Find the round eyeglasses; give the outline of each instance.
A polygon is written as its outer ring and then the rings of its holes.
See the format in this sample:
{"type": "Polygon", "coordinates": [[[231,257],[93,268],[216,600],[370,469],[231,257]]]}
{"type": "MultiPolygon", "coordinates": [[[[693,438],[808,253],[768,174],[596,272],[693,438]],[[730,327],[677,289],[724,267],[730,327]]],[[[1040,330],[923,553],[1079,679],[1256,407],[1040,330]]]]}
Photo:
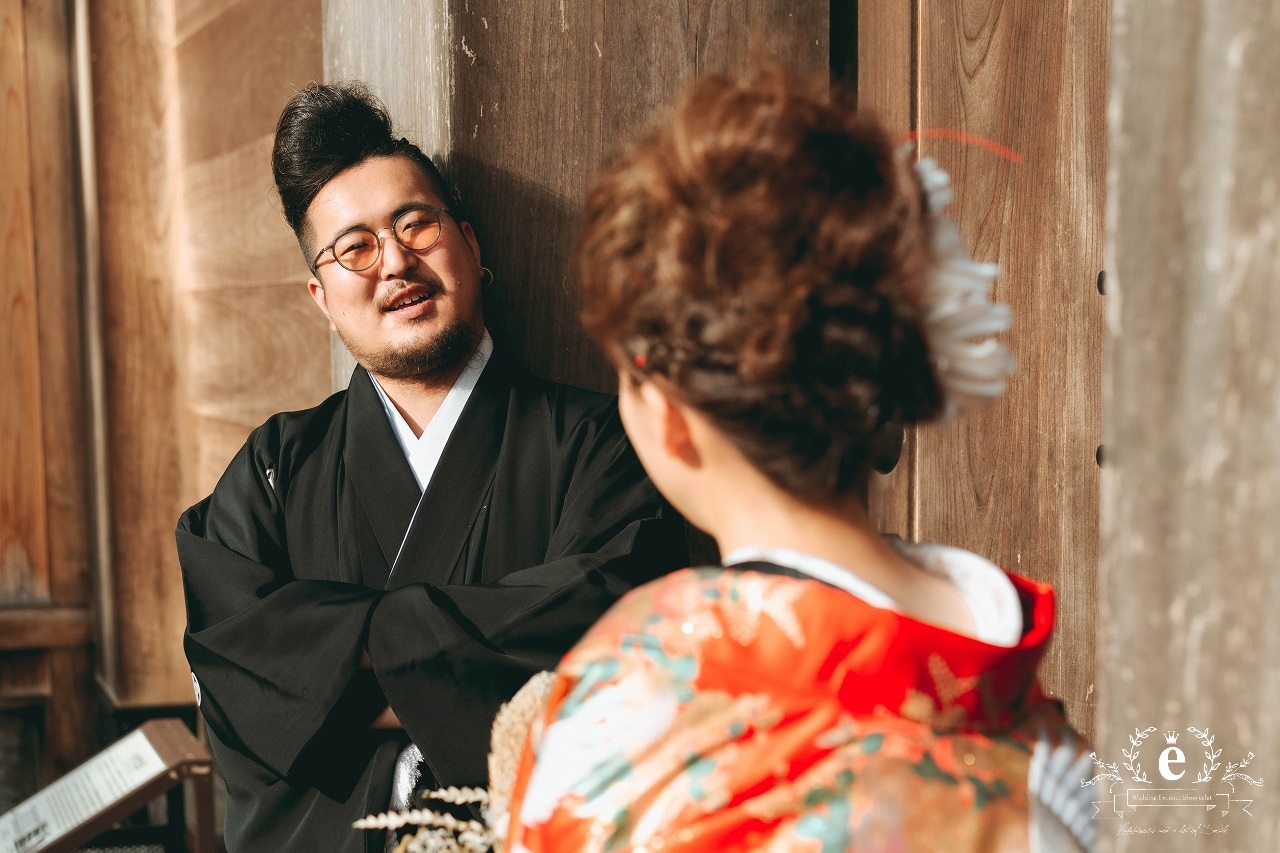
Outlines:
{"type": "Polygon", "coordinates": [[[431,249],[439,239],[442,231],[441,214],[453,214],[447,209],[422,206],[403,211],[394,221],[390,229],[385,228],[376,232],[366,229],[356,229],[343,233],[335,242],[317,252],[312,264],[313,269],[318,265],[321,257],[327,252],[331,252],[339,265],[351,272],[362,272],[374,266],[380,258],[382,250],[382,231],[390,230],[395,240],[406,250],[417,253],[431,249]]]}

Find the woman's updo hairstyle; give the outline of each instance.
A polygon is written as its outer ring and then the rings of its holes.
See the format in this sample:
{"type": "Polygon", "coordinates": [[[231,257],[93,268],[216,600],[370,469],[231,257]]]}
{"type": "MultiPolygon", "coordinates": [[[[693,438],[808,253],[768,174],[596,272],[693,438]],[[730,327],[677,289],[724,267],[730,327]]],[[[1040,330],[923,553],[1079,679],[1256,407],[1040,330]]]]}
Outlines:
{"type": "Polygon", "coordinates": [[[695,81],[673,116],[632,147],[597,180],[587,198],[577,260],[584,290],[585,324],[611,356],[634,375],[659,378],[682,400],[706,415],[766,476],[801,499],[820,500],[850,492],[867,474],[872,447],[884,431],[940,414],[943,400],[921,327],[919,300],[930,266],[928,213],[922,186],[883,125],[775,69],[739,82],[712,75],[695,81]]]}

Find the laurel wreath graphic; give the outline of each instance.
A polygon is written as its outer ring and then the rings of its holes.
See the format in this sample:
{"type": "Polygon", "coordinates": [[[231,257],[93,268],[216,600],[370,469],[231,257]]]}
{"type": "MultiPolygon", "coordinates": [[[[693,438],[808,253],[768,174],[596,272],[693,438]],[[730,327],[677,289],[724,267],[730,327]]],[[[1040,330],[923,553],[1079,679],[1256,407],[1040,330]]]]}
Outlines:
{"type": "MultiPolygon", "coordinates": [[[[1194,727],[1188,727],[1188,731],[1200,739],[1202,744],[1206,749],[1205,753],[1206,761],[1196,779],[1197,783],[1213,782],[1213,774],[1221,765],[1218,759],[1222,752],[1221,748],[1214,750],[1214,736],[1210,735],[1207,728],[1202,731],[1194,727]]],[[[1256,779],[1239,771],[1248,766],[1255,756],[1253,752],[1249,752],[1240,762],[1227,762],[1225,773],[1219,781],[1226,782],[1237,779],[1258,787],[1263,785],[1263,778],[1256,779]]]]}
{"type": "MultiPolygon", "coordinates": [[[[1134,734],[1130,736],[1130,749],[1121,751],[1126,760],[1123,766],[1130,772],[1132,781],[1150,784],[1146,774],[1142,769],[1139,759],[1140,747],[1143,741],[1155,731],[1155,727],[1150,727],[1144,730],[1135,728],[1134,734]]],[[[1109,764],[1101,760],[1095,752],[1090,752],[1090,758],[1101,771],[1097,773],[1090,779],[1081,781],[1082,787],[1106,780],[1110,780],[1121,783],[1125,781],[1120,775],[1118,765],[1114,762],[1109,764]]]]}
{"type": "MultiPolygon", "coordinates": [[[[1143,730],[1135,728],[1134,733],[1129,736],[1130,748],[1122,751],[1125,761],[1123,766],[1128,772],[1132,781],[1151,784],[1140,763],[1139,756],[1141,744],[1155,730],[1155,726],[1143,730]]],[[[1219,760],[1223,750],[1214,748],[1214,736],[1206,729],[1202,730],[1188,726],[1188,731],[1197,737],[1205,748],[1205,762],[1196,779],[1197,784],[1212,782],[1215,772],[1223,766],[1219,760]]],[[[1242,771],[1256,758],[1254,752],[1249,752],[1240,762],[1227,762],[1224,773],[1218,781],[1230,784],[1237,780],[1256,787],[1262,787],[1265,781],[1260,777],[1256,779],[1242,771]]],[[[1093,776],[1080,782],[1081,788],[1107,780],[1116,783],[1125,783],[1117,763],[1108,763],[1099,758],[1095,751],[1088,754],[1098,770],[1093,776]]]]}
{"type": "Polygon", "coordinates": [[[1130,736],[1130,749],[1121,751],[1126,760],[1124,767],[1130,772],[1132,780],[1136,782],[1150,783],[1138,760],[1140,744],[1154,731],[1156,727],[1149,727],[1144,730],[1135,729],[1135,734],[1130,736]]]}
{"type": "Polygon", "coordinates": [[[1097,772],[1091,777],[1080,781],[1081,787],[1090,786],[1103,780],[1112,780],[1115,782],[1124,782],[1123,778],[1119,775],[1117,764],[1113,762],[1109,764],[1103,761],[1097,756],[1096,752],[1091,752],[1089,756],[1096,766],[1100,768],[1101,772],[1097,772]]]}

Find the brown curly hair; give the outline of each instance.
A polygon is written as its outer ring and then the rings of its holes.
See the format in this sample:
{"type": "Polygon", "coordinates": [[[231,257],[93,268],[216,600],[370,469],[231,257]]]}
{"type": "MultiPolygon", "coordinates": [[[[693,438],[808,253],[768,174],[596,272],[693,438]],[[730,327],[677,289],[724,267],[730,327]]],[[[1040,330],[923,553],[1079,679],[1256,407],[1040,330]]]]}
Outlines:
{"type": "Polygon", "coordinates": [[[627,150],[595,183],[587,198],[577,257],[584,294],[584,323],[610,356],[636,376],[661,377],[680,398],[708,417],[766,476],[801,499],[819,500],[849,493],[865,478],[874,441],[886,430],[935,417],[943,402],[920,323],[919,297],[930,263],[927,207],[922,188],[911,166],[879,121],[846,105],[847,94],[824,95],[823,87],[768,69],[741,81],[710,75],[694,82],[670,119],[627,150]]]}

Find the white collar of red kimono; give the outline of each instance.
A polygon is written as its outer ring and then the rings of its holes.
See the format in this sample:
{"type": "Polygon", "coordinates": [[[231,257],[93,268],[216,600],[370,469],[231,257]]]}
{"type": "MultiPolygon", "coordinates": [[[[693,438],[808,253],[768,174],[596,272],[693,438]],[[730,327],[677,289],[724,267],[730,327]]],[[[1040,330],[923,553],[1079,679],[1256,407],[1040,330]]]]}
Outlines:
{"type": "MultiPolygon", "coordinates": [[[[889,537],[890,543],[907,559],[924,570],[950,581],[965,600],[973,613],[975,627],[974,638],[991,645],[1008,648],[1018,645],[1024,630],[1021,604],[1016,589],[1004,571],[987,559],[960,548],[928,543],[908,543],[896,537],[889,537]]],[[[745,546],[725,555],[722,562],[727,566],[758,561],[788,567],[852,594],[871,606],[906,615],[913,615],[892,597],[857,575],[855,571],[814,555],[791,549],[745,546]]]]}

